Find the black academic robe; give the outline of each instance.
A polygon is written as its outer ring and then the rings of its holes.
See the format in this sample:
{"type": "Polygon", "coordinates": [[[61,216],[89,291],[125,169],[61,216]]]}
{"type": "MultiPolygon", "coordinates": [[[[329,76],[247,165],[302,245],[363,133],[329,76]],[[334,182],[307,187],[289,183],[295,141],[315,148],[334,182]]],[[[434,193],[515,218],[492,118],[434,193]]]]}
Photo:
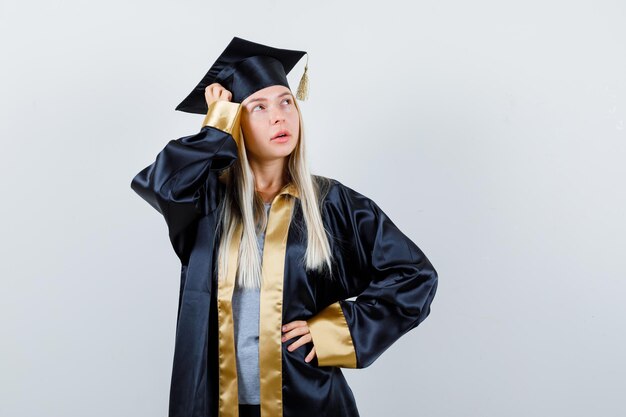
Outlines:
{"type": "MultiPolygon", "coordinates": [[[[303,265],[307,236],[298,193],[293,184],[288,184],[273,200],[268,221],[263,259],[263,286],[261,290],[260,337],[261,410],[263,417],[359,417],[354,396],[340,368],[364,368],[370,365],[401,336],[418,325],[428,316],[438,283],[437,273],[423,252],[392,221],[375,202],[336,180],[315,175],[314,179],[323,191],[321,212],[334,256],[334,280],[330,280],[325,272],[307,272],[303,265]],[[306,320],[313,340],[291,352],[286,348],[299,337],[281,343],[281,325],[295,320],[306,320]],[[317,356],[310,362],[303,361],[314,345],[317,356]]],[[[237,379],[230,299],[232,295],[235,268],[229,268],[228,278],[218,283],[217,253],[220,234],[218,205],[226,188],[218,178],[219,173],[233,164],[237,157],[237,135],[240,110],[239,104],[224,101],[210,107],[205,124],[198,133],[170,141],[152,163],[132,178],[131,187],[164,217],[174,251],[181,261],[180,292],[169,406],[169,417],[238,417],[237,379]]],[[[230,264],[236,265],[239,237],[237,233],[229,250],[230,264]]]]}

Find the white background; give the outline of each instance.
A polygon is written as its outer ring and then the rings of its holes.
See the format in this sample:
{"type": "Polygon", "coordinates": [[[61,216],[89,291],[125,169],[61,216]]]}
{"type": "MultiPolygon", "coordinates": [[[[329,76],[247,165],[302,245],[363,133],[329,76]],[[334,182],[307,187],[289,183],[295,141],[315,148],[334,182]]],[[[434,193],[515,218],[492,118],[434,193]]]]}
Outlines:
{"type": "MultiPolygon", "coordinates": [[[[197,132],[204,117],[173,111],[234,36],[282,48],[307,50],[309,55],[310,98],[301,104],[313,172],[335,178],[373,199],[426,254],[439,272],[439,287],[429,318],[391,347],[369,369],[344,370],[363,416],[624,416],[626,408],[622,399],[626,375],[624,317],[626,226],[626,4],[621,1],[526,1],[522,2],[445,0],[425,2],[167,1],[110,1],[104,2],[0,0],[1,223],[0,415],[13,417],[166,416],[178,299],[179,262],[170,246],[163,218],[129,188],[132,177],[151,162],[167,141],[197,132]]],[[[294,92],[305,64],[304,58],[288,76],[294,92]]]]}

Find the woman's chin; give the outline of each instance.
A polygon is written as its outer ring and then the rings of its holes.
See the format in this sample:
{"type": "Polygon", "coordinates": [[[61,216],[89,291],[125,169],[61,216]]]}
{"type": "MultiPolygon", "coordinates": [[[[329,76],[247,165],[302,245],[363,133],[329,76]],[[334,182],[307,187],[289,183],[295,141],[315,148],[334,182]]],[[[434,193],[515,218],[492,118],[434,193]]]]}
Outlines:
{"type": "Polygon", "coordinates": [[[290,146],[286,146],[282,147],[275,147],[268,152],[267,157],[269,159],[283,158],[289,156],[293,151],[294,147],[290,146]]]}

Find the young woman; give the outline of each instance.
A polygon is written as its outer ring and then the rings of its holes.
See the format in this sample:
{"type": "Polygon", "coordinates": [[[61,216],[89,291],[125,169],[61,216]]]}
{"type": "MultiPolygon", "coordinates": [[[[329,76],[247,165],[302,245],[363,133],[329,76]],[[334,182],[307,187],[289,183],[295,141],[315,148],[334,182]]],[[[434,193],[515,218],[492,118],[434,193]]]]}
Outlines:
{"type": "Polygon", "coordinates": [[[265,46],[235,37],[193,92],[176,109],[206,115],[199,133],[170,141],[151,164],[134,177],[130,187],[164,216],[172,245],[181,262],[181,285],[170,396],[169,417],[215,416],[226,417],[247,416],[280,417],[359,416],[354,397],[340,368],[366,368],[405,333],[419,325],[429,314],[438,283],[437,273],[423,252],[391,220],[374,201],[334,179],[311,174],[307,165],[302,115],[285,76],[304,53],[265,46]]]}

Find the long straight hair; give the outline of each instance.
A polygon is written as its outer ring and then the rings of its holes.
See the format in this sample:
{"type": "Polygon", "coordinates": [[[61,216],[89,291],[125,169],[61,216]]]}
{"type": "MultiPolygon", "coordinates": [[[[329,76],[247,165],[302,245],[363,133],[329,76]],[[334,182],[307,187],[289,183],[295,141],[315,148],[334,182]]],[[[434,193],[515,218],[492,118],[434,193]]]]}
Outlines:
{"type": "MultiPolygon", "coordinates": [[[[251,288],[260,288],[262,277],[261,256],[258,244],[257,233],[265,229],[268,219],[261,196],[256,192],[254,173],[249,164],[243,138],[243,132],[240,127],[240,137],[237,160],[220,175],[220,180],[226,183],[224,196],[220,204],[221,233],[218,261],[220,271],[219,279],[224,279],[228,273],[228,250],[236,228],[240,223],[243,227],[238,259],[237,283],[240,287],[251,288]]],[[[319,183],[311,175],[307,162],[303,118],[296,100],[292,94],[292,98],[298,112],[300,129],[296,147],[288,157],[287,176],[298,191],[307,233],[307,246],[303,264],[307,270],[321,271],[326,269],[329,278],[332,278],[332,253],[326,230],[323,224],[320,204],[329,187],[329,178],[317,176],[319,183]]],[[[287,198],[296,198],[288,194],[287,198]]]]}

